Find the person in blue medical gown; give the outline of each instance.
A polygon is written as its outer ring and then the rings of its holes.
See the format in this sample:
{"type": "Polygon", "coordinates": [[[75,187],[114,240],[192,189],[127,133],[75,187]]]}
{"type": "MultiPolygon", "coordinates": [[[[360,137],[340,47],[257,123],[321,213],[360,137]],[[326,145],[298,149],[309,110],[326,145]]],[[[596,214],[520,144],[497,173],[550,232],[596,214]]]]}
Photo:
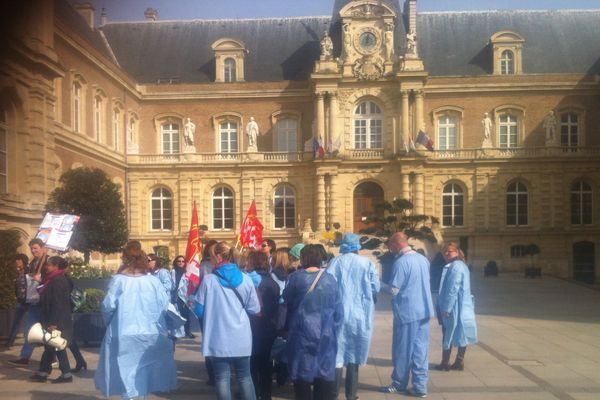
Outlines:
{"type": "Polygon", "coordinates": [[[327,254],[323,246],[310,244],[302,248],[300,255],[301,269],[290,275],[288,283],[283,292],[283,297],[288,309],[288,337],[286,351],[289,372],[294,384],[295,400],[311,399],[332,400],[336,398],[336,376],[335,363],[337,351],[337,332],[343,319],[343,310],[335,278],[321,267],[327,254]]]}
{"type": "Polygon", "coordinates": [[[366,365],[373,332],[373,324],[376,294],[380,291],[379,277],[374,264],[369,258],[357,254],[361,247],[359,234],[347,233],[343,238],[340,247],[341,254],[333,259],[330,263],[327,272],[333,275],[337,280],[344,312],[343,322],[337,334],[337,342],[338,346],[336,360],[338,393],[343,367],[346,367],[345,392],[346,399],[351,400],[357,399],[359,365],[366,365]]]}
{"type": "Polygon", "coordinates": [[[430,320],[434,313],[430,288],[429,262],[424,256],[413,250],[408,243],[408,236],[401,232],[397,232],[389,239],[388,246],[391,252],[399,256],[394,263],[389,290],[393,296],[392,305],[394,319],[393,324],[392,359],[394,367],[392,375],[392,384],[381,389],[387,393],[407,393],[417,397],[426,397],[427,393],[428,373],[428,357],[430,320]],[[412,388],[408,390],[409,378],[412,382],[412,388]]]}
{"type": "Polygon", "coordinates": [[[102,304],[102,309],[107,326],[105,336],[101,346],[100,357],[95,377],[95,385],[105,396],[120,395],[124,399],[145,398],[151,392],[167,392],[176,388],[176,369],[172,342],[168,337],[165,317],[170,298],[160,281],[154,275],[149,275],[147,255],[141,250],[140,242],[129,241],[123,253],[123,264],[110,283],[107,294],[102,304]]]}
{"type": "Polygon", "coordinates": [[[466,351],[466,346],[477,342],[477,329],[475,317],[473,297],[470,288],[470,273],[463,253],[458,244],[451,242],[445,246],[444,255],[448,263],[443,269],[437,305],[437,311],[438,319],[442,327],[443,337],[443,346],[442,361],[435,369],[447,371],[451,369],[458,370],[464,370],[464,359],[466,351]],[[449,365],[451,353],[453,346],[458,347],[458,352],[454,364],[449,365]]]}

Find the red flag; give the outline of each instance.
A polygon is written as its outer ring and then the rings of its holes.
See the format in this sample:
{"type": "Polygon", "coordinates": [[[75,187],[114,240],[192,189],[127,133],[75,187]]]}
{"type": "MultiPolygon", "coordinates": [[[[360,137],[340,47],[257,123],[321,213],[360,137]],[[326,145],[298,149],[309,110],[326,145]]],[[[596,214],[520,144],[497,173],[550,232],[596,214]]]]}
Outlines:
{"type": "Polygon", "coordinates": [[[256,205],[254,199],[249,208],[246,216],[240,231],[239,240],[242,247],[250,247],[259,248],[262,243],[263,239],[262,235],[263,233],[263,226],[259,220],[257,216],[256,205]]]}
{"type": "Polygon", "coordinates": [[[186,275],[189,281],[187,293],[188,296],[195,292],[195,290],[200,286],[200,272],[199,268],[202,257],[202,243],[200,239],[200,236],[196,204],[194,201],[194,205],[191,225],[189,233],[185,259],[186,263],[186,275]]]}

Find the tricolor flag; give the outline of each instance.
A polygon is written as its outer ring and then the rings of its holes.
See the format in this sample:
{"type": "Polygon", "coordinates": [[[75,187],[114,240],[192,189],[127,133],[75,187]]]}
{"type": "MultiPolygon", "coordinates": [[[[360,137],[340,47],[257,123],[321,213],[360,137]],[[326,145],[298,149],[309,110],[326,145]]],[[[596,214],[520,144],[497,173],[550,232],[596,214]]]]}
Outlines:
{"type": "Polygon", "coordinates": [[[425,132],[421,130],[420,129],[417,137],[416,142],[422,145],[428,149],[429,151],[433,151],[434,150],[433,146],[433,142],[425,132]]]}
{"type": "Polygon", "coordinates": [[[260,247],[263,241],[263,226],[257,216],[256,205],[254,199],[249,208],[241,228],[239,236],[239,242],[243,248],[251,247],[256,249],[260,247]]]}
{"type": "Polygon", "coordinates": [[[313,139],[313,149],[314,157],[324,157],[325,153],[325,150],[323,145],[323,141],[319,135],[319,139],[318,140],[315,136],[313,139]]]}
{"type": "Polygon", "coordinates": [[[196,204],[194,201],[194,203],[191,226],[189,232],[185,258],[186,266],[186,275],[188,283],[187,290],[187,296],[189,296],[196,291],[200,284],[200,269],[199,269],[202,258],[202,245],[199,228],[196,204]]]}

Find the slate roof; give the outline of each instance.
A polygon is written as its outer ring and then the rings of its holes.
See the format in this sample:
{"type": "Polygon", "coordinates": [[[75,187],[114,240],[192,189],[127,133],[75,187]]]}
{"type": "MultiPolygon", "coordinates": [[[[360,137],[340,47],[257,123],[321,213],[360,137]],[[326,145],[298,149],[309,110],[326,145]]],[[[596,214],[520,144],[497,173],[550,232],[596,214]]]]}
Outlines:
{"type": "MultiPolygon", "coordinates": [[[[141,83],[155,83],[159,80],[175,78],[174,83],[207,83],[215,80],[214,52],[210,46],[218,39],[228,37],[243,41],[249,51],[245,60],[245,81],[307,80],[320,53],[319,41],[325,29],[330,29],[338,55],[340,47],[340,20],[332,17],[298,17],[263,19],[119,22],[106,24],[101,28],[122,68],[141,83]]],[[[600,73],[600,10],[581,11],[563,10],[559,11],[511,11],[419,13],[418,18],[418,36],[419,54],[424,60],[426,70],[433,76],[469,76],[490,74],[492,70],[492,51],[488,41],[494,33],[504,30],[516,31],[524,37],[523,68],[525,73],[600,73]]],[[[399,47],[404,47],[405,30],[403,18],[398,19],[396,41],[399,47]]],[[[337,0],[333,7],[336,13],[348,0],[337,0]]]]}

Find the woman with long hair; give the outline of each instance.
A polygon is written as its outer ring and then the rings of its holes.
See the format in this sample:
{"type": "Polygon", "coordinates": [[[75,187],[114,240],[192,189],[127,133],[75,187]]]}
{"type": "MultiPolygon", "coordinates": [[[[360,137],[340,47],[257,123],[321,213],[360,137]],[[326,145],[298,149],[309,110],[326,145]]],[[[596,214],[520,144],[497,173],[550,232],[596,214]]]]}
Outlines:
{"type": "Polygon", "coordinates": [[[465,262],[465,256],[457,243],[449,242],[444,249],[444,256],[448,263],[444,267],[442,274],[437,304],[437,310],[438,320],[442,326],[443,338],[443,349],[442,362],[435,368],[444,371],[464,369],[464,359],[466,351],[466,346],[477,342],[477,328],[475,319],[474,304],[470,286],[470,274],[469,269],[465,262]],[[450,365],[449,362],[453,345],[459,349],[454,364],[450,365]]]}
{"type": "Polygon", "coordinates": [[[107,326],[105,336],[101,346],[99,363],[95,376],[95,386],[106,396],[121,395],[123,399],[131,399],[139,396],[145,398],[151,392],[168,392],[176,388],[176,369],[172,342],[168,337],[166,314],[170,296],[157,278],[149,273],[147,256],[142,250],[139,241],[129,241],[123,252],[123,264],[116,275],[111,280],[107,294],[102,304],[102,309],[107,326]]]}
{"type": "Polygon", "coordinates": [[[183,255],[177,255],[173,261],[171,273],[171,280],[175,283],[171,292],[171,301],[177,308],[182,317],[186,319],[184,326],[184,334],[189,338],[195,338],[195,336],[190,329],[190,316],[189,309],[183,300],[177,295],[180,282],[182,277],[185,275],[186,269],[185,259],[183,255]]]}
{"type": "Polygon", "coordinates": [[[191,301],[195,313],[203,322],[203,332],[202,351],[205,357],[210,357],[214,371],[217,400],[231,400],[231,371],[233,368],[241,391],[242,398],[246,400],[255,400],[256,396],[250,372],[250,357],[252,349],[252,337],[249,316],[260,312],[260,306],[256,292],[250,277],[243,273],[235,262],[237,256],[235,248],[224,242],[219,242],[212,247],[210,254],[214,267],[213,273],[205,276],[201,282],[199,290],[192,296],[191,301]]]}

